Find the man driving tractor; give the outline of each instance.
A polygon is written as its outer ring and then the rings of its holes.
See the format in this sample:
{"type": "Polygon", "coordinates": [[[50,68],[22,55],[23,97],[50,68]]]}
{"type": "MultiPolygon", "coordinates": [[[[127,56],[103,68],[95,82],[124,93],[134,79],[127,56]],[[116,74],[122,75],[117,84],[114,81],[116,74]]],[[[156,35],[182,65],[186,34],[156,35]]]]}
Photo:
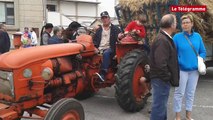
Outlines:
{"type": "Polygon", "coordinates": [[[109,67],[110,63],[110,62],[115,54],[115,50],[117,38],[119,33],[121,32],[119,28],[111,23],[110,21],[110,17],[107,11],[105,11],[100,14],[101,18],[102,24],[97,30],[94,36],[94,40],[93,41],[95,46],[99,51],[99,52],[103,54],[103,59],[101,67],[101,69],[100,73],[96,73],[102,82],[103,81],[105,80],[105,76],[109,67]]]}

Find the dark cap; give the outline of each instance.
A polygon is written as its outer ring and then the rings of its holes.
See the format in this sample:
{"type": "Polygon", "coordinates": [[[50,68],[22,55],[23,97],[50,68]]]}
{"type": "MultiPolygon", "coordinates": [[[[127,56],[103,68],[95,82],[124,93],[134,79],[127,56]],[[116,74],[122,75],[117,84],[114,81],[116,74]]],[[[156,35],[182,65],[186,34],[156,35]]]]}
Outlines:
{"type": "Polygon", "coordinates": [[[81,24],[75,21],[74,21],[70,23],[68,27],[69,30],[75,30],[79,28],[80,26],[81,28],[81,24]]]}
{"type": "Polygon", "coordinates": [[[109,17],[109,15],[107,11],[103,11],[100,15],[102,17],[109,17]]]}
{"type": "Polygon", "coordinates": [[[52,28],[53,28],[53,24],[51,23],[46,23],[45,27],[44,25],[45,29],[52,28]]]}

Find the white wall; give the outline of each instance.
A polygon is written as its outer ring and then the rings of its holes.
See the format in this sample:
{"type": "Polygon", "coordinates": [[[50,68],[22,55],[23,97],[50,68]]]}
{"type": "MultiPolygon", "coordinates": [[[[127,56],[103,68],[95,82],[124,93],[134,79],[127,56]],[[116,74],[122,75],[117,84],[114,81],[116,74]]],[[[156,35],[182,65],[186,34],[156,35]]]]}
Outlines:
{"type": "Polygon", "coordinates": [[[75,15],[76,13],[76,7],[74,3],[72,2],[61,2],[61,12],[66,15],[75,15]]]}
{"type": "Polygon", "coordinates": [[[56,12],[48,12],[47,16],[48,14],[48,20],[47,18],[48,23],[52,23],[54,27],[55,26],[62,26],[66,27],[73,21],[71,20],[66,17],[62,15],[62,22],[60,22],[60,13],[56,12]]]}
{"type": "Polygon", "coordinates": [[[78,3],[78,15],[81,16],[86,16],[95,17],[96,15],[96,5],[94,4],[82,3],[78,3]]]}
{"type": "MultiPolygon", "coordinates": [[[[104,11],[108,11],[111,18],[112,18],[116,17],[114,7],[117,3],[118,0],[79,0],[80,1],[101,2],[100,3],[100,4],[83,3],[81,2],[77,3],[75,2],[71,2],[61,1],[61,7],[57,6],[57,8],[59,8],[62,10],[57,9],[58,11],[57,10],[58,14],[49,12],[48,17],[48,22],[50,22],[54,24],[55,25],[60,25],[60,19],[63,21],[61,22],[63,26],[68,26],[71,21],[79,21],[77,22],[82,23],[85,25],[89,25],[98,17],[100,17],[100,13],[104,11]],[[62,16],[61,19],[59,14],[60,10],[62,14],[62,16]],[[64,17],[67,16],[68,18],[64,17]],[[66,16],[63,16],[64,15],[66,16]]],[[[57,4],[57,2],[49,1],[48,0],[47,4],[57,4]]]]}
{"type": "Polygon", "coordinates": [[[47,16],[48,14],[47,18],[49,19],[47,19],[48,23],[52,23],[54,27],[55,26],[56,26],[60,25],[60,14],[56,12],[48,12],[47,16]]]}

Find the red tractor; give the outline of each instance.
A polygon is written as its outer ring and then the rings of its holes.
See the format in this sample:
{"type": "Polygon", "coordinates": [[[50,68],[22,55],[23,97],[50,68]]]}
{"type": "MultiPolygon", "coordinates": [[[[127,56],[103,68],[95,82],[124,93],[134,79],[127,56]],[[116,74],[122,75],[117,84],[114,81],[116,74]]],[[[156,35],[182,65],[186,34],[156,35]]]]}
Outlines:
{"type": "Polygon", "coordinates": [[[127,37],[117,43],[117,51],[111,66],[109,69],[104,82],[100,82],[95,73],[100,71],[100,67],[102,60],[102,55],[96,53],[96,49],[93,44],[92,37],[88,35],[80,35],[77,39],[77,43],[54,44],[56,45],[39,46],[28,48],[24,48],[16,50],[0,55],[0,120],[11,120],[27,117],[23,116],[23,112],[28,112],[30,115],[28,118],[32,118],[32,114],[38,115],[41,118],[47,120],[67,120],[72,118],[74,120],[84,120],[84,112],[82,106],[77,101],[67,98],[73,98],[84,99],[89,97],[100,89],[100,88],[109,87],[115,84],[116,92],[116,97],[119,104],[125,111],[134,112],[141,110],[143,108],[147,98],[141,98],[146,88],[145,82],[143,83],[139,82],[141,78],[148,77],[148,70],[149,72],[148,61],[147,52],[143,47],[143,45],[138,45],[138,42],[129,37],[127,37]],[[51,107],[47,104],[54,104],[51,107]],[[41,109],[42,106],[46,109],[41,109]]]}

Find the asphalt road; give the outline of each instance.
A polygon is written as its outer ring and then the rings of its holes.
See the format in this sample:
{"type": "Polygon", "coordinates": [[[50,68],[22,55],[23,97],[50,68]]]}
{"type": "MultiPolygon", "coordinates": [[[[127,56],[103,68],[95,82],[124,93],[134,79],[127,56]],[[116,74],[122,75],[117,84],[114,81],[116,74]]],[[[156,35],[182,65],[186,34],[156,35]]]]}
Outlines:
{"type": "MultiPolygon", "coordinates": [[[[88,99],[81,101],[80,101],[84,108],[85,114],[85,120],[149,120],[150,115],[149,113],[151,106],[152,98],[150,97],[145,107],[140,112],[134,113],[129,113],[120,108],[116,101],[115,96],[114,98],[115,92],[114,87],[110,87],[112,88],[106,88],[102,89],[94,96],[88,99]]],[[[207,74],[204,76],[200,77],[196,92],[195,99],[193,107],[192,118],[195,120],[213,120],[213,72],[213,68],[208,68],[207,74]]],[[[174,120],[175,115],[173,111],[173,96],[174,88],[171,88],[169,101],[168,104],[168,120],[174,120]]],[[[184,104],[183,102],[182,115],[182,120],[185,120],[185,117],[184,104]]],[[[29,120],[27,119],[21,119],[24,120],[29,120]]],[[[27,115],[27,113],[24,114],[27,115]]]]}
{"type": "MultiPolygon", "coordinates": [[[[110,87],[112,88],[105,88],[100,90],[95,96],[85,100],[81,101],[85,111],[85,116],[86,120],[149,120],[150,113],[149,115],[148,111],[150,110],[152,98],[150,97],[144,109],[143,108],[140,112],[134,113],[130,113],[126,112],[120,108],[116,101],[115,96],[114,98],[115,92],[114,87],[110,87]]],[[[192,118],[195,120],[213,120],[213,72],[213,68],[208,68],[207,74],[204,76],[200,77],[196,92],[195,99],[193,107],[192,118]]],[[[169,101],[168,104],[168,120],[174,120],[175,115],[173,111],[173,96],[174,88],[171,88],[169,101]]],[[[185,120],[185,115],[184,104],[183,102],[182,115],[182,119],[185,120]]]]}

